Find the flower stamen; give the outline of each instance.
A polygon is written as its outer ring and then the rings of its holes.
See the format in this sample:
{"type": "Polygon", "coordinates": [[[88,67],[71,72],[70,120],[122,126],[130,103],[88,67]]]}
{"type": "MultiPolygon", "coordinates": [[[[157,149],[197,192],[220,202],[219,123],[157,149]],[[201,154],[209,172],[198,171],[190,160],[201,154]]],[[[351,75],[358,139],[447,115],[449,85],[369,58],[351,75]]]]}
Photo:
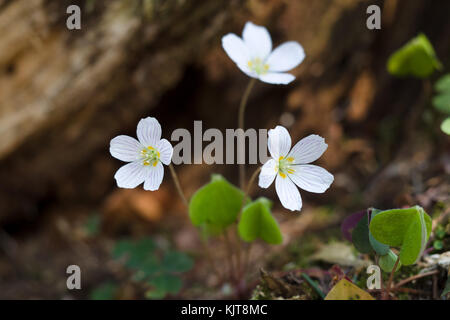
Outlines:
{"type": "Polygon", "coordinates": [[[160,154],[154,147],[150,146],[148,146],[148,147],[141,150],[141,156],[143,161],[143,165],[146,166],[152,165],[154,167],[156,166],[160,158],[160,154]]]}
{"type": "Polygon", "coordinates": [[[258,75],[262,75],[266,74],[269,70],[269,66],[268,64],[263,62],[260,58],[255,58],[251,60],[247,62],[247,64],[250,70],[254,72],[258,75]]]}

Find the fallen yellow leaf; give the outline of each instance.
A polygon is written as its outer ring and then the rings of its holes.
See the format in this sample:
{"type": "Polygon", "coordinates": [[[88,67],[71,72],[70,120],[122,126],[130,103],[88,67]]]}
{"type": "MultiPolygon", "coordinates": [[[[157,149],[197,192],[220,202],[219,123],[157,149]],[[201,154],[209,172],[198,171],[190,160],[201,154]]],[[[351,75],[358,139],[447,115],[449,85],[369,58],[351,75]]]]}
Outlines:
{"type": "Polygon", "coordinates": [[[342,279],[333,287],[325,298],[325,300],[375,300],[371,295],[357,286],[345,279],[342,279]]]}

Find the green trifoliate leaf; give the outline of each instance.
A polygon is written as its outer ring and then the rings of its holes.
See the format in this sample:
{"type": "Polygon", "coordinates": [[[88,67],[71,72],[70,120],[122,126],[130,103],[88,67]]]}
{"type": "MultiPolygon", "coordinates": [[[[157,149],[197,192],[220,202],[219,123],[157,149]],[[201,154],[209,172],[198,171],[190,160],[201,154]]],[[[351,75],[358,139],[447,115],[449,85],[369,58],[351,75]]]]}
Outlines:
{"type": "Polygon", "coordinates": [[[139,269],[144,262],[148,259],[151,258],[156,247],[154,241],[149,238],[145,238],[137,241],[129,240],[122,240],[117,242],[113,250],[113,258],[117,259],[126,256],[126,267],[132,268],[139,269]]]}
{"type": "Polygon", "coordinates": [[[400,260],[403,265],[409,265],[417,262],[424,250],[431,232],[431,219],[421,207],[417,206],[407,209],[395,209],[383,211],[376,215],[370,222],[370,232],[377,241],[387,245],[401,248],[400,253],[400,260]]]}
{"type": "Polygon", "coordinates": [[[449,117],[443,121],[441,125],[441,130],[448,135],[450,135],[450,117],[449,117]]]}
{"type": "Polygon", "coordinates": [[[444,246],[444,244],[442,240],[435,240],[433,243],[433,245],[434,249],[438,250],[442,250],[444,246]]]}
{"type": "Polygon", "coordinates": [[[270,244],[280,244],[282,241],[282,236],[278,224],[272,215],[270,210],[271,206],[271,202],[265,198],[260,198],[244,207],[238,227],[239,234],[242,239],[247,242],[251,242],[259,238],[270,244]]]}
{"type": "MultiPolygon", "coordinates": [[[[386,255],[390,247],[377,241],[371,234],[369,229],[368,214],[365,214],[361,220],[357,224],[352,233],[352,241],[358,251],[362,253],[371,253],[374,251],[380,255],[386,255]]],[[[377,209],[371,208],[369,211],[372,217],[382,211],[377,209]]]]}
{"type": "Polygon", "coordinates": [[[95,288],[90,294],[90,299],[95,300],[113,300],[115,297],[119,287],[116,283],[112,282],[106,282],[95,288]]]}
{"type": "Polygon", "coordinates": [[[157,291],[175,294],[176,293],[181,289],[182,283],[182,282],[179,276],[172,275],[168,274],[163,274],[161,275],[156,277],[150,280],[149,283],[150,285],[154,286],[157,291]]]}
{"type": "Polygon", "coordinates": [[[365,214],[362,219],[361,219],[353,230],[352,233],[352,241],[355,247],[359,252],[364,253],[371,253],[373,250],[372,246],[369,239],[369,235],[368,218],[367,214],[365,214]]]}
{"type": "Polygon", "coordinates": [[[195,226],[202,227],[209,232],[214,231],[217,233],[221,231],[236,221],[238,215],[241,208],[243,197],[243,192],[231,184],[219,175],[214,175],[210,183],[207,184],[197,191],[191,199],[189,206],[189,214],[191,221],[195,226]]]}
{"type": "MultiPolygon", "coordinates": [[[[391,272],[393,269],[398,257],[392,250],[389,250],[387,254],[379,257],[379,264],[382,270],[386,272],[391,272]]],[[[401,262],[399,262],[397,266],[396,271],[398,271],[399,270],[401,266],[401,262]]]]}
{"type": "MultiPolygon", "coordinates": [[[[370,232],[369,227],[370,226],[367,226],[369,235],[369,241],[374,251],[380,256],[387,255],[390,250],[390,246],[381,243],[374,238],[370,232]]],[[[376,209],[372,208],[371,211],[371,219],[372,219],[378,214],[383,211],[376,209]]]]}
{"type": "Polygon", "coordinates": [[[436,82],[434,87],[436,91],[441,92],[439,93],[450,92],[450,74],[447,74],[443,76],[436,82]]]}
{"type": "Polygon", "coordinates": [[[450,114],[450,92],[446,92],[435,96],[433,97],[432,102],[433,106],[439,111],[446,114],[450,114]]]}
{"type": "Polygon", "coordinates": [[[431,75],[434,71],[442,68],[442,66],[436,55],[434,48],[428,39],[424,34],[420,34],[411,40],[391,55],[388,61],[387,69],[393,75],[401,77],[406,76],[413,76],[419,78],[426,78],[431,75]]]}
{"type": "Polygon", "coordinates": [[[176,273],[185,272],[191,269],[193,265],[193,262],[191,258],[182,252],[170,251],[165,254],[163,259],[162,262],[162,267],[165,271],[166,272],[172,272],[176,273]]]}
{"type": "Polygon", "coordinates": [[[182,281],[178,276],[167,274],[163,274],[152,279],[148,282],[152,287],[152,289],[146,292],[146,297],[149,299],[160,299],[164,298],[168,294],[174,294],[178,293],[182,286],[182,281]]]}

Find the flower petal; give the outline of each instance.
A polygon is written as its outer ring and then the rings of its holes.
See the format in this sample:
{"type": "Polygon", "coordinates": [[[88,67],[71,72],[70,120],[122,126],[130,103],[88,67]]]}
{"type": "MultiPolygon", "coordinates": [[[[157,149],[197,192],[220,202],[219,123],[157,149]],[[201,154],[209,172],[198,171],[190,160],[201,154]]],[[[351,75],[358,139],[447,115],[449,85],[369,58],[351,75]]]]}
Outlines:
{"type": "Polygon", "coordinates": [[[149,173],[146,166],[145,168],[140,161],[136,161],[127,164],[121,167],[116,173],[114,177],[116,180],[118,187],[123,188],[129,188],[129,189],[137,187],[140,184],[148,177],[149,173]]]}
{"type": "Polygon", "coordinates": [[[287,174],[297,186],[307,191],[317,193],[322,193],[326,191],[334,180],[334,176],[328,172],[328,171],[321,167],[313,165],[296,165],[291,167],[295,172],[287,174]]]}
{"type": "Polygon", "coordinates": [[[288,209],[292,211],[296,210],[300,211],[302,207],[302,200],[299,191],[293,182],[286,175],[284,178],[279,174],[276,179],[276,183],[275,185],[277,194],[283,206],[288,209]]]}
{"type": "Polygon", "coordinates": [[[159,123],[154,117],[148,117],[140,120],[137,127],[137,136],[139,141],[146,147],[150,146],[155,147],[161,138],[161,131],[162,133],[161,127],[159,123]]]}
{"type": "Polygon", "coordinates": [[[328,146],[325,142],[324,138],[317,135],[309,135],[298,142],[294,146],[290,152],[289,157],[294,157],[294,164],[305,164],[310,163],[316,160],[324,153],[328,146]]]}
{"type": "Polygon", "coordinates": [[[268,135],[268,148],[271,155],[277,162],[280,157],[285,157],[288,153],[291,147],[291,138],[286,128],[278,126],[274,129],[269,130],[268,135]]]}
{"type": "Polygon", "coordinates": [[[250,58],[249,50],[244,42],[241,38],[234,34],[230,33],[222,37],[222,45],[224,49],[227,54],[237,65],[246,66],[250,58]]]}
{"type": "Polygon", "coordinates": [[[173,148],[169,141],[165,139],[162,139],[157,143],[156,148],[160,154],[160,160],[163,164],[168,165],[170,164],[172,158],[173,152],[173,148]]]}
{"type": "Polygon", "coordinates": [[[146,190],[153,191],[158,190],[161,184],[163,179],[164,173],[163,165],[159,161],[156,166],[149,166],[149,175],[146,179],[144,183],[144,189],[146,190]]]}
{"type": "Polygon", "coordinates": [[[259,180],[258,185],[262,188],[267,188],[271,185],[275,178],[278,170],[277,169],[277,163],[274,159],[270,159],[263,165],[261,171],[259,175],[259,180]]]}
{"type": "Polygon", "coordinates": [[[135,139],[131,137],[125,135],[121,135],[114,138],[110,141],[110,152],[112,156],[122,161],[131,162],[140,159],[140,152],[144,147],[135,139]]]}
{"type": "Polygon", "coordinates": [[[244,28],[243,33],[243,39],[249,50],[251,58],[260,58],[261,60],[265,60],[271,52],[272,48],[272,43],[270,35],[267,29],[264,27],[256,25],[251,22],[247,22],[244,28]]]}
{"type": "Polygon", "coordinates": [[[288,71],[296,67],[302,62],[305,57],[304,51],[301,45],[297,42],[293,41],[289,41],[280,45],[271,53],[266,62],[269,66],[270,72],[283,72],[288,71]]]}
{"type": "Polygon", "coordinates": [[[264,82],[272,84],[288,84],[294,80],[295,80],[295,76],[292,75],[288,73],[280,73],[270,72],[260,76],[259,79],[264,82]]]}

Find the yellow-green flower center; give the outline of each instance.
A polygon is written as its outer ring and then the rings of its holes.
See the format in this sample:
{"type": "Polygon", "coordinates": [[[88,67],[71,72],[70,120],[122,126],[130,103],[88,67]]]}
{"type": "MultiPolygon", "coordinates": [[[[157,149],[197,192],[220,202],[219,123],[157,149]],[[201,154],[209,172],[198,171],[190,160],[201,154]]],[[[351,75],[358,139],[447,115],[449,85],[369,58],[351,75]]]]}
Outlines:
{"type": "Polygon", "coordinates": [[[276,170],[279,175],[283,178],[286,178],[287,174],[292,174],[296,171],[292,168],[293,161],[294,163],[294,159],[293,157],[283,158],[285,157],[280,157],[278,160],[278,165],[276,166],[276,170]]]}
{"type": "Polygon", "coordinates": [[[248,60],[248,65],[249,69],[259,75],[263,75],[266,74],[269,70],[269,65],[265,63],[259,58],[255,58],[249,61],[248,60]]]}
{"type": "Polygon", "coordinates": [[[142,161],[144,162],[142,162],[144,166],[150,166],[148,165],[156,166],[160,158],[160,154],[156,149],[151,146],[147,146],[149,147],[142,149],[141,153],[142,161]]]}

